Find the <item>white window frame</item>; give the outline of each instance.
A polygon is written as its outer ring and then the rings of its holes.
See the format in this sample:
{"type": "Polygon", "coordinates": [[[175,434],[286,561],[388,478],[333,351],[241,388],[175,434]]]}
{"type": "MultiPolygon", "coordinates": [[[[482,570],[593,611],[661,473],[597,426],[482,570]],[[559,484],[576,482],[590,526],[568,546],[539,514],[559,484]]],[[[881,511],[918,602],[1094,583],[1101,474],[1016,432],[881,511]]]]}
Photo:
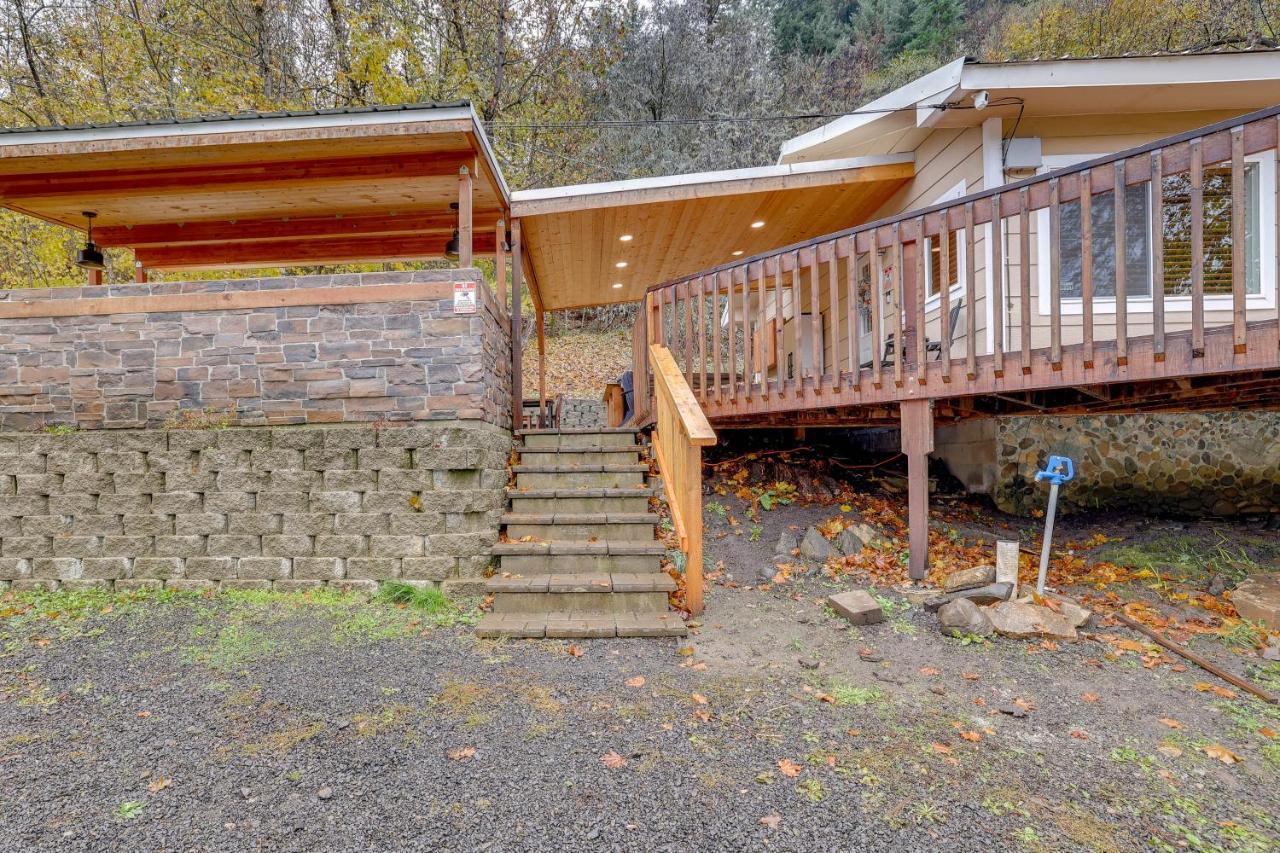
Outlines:
{"type": "MultiPolygon", "coordinates": [[[[956,243],[957,282],[950,288],[949,296],[953,305],[956,296],[963,296],[965,289],[966,254],[967,250],[966,241],[958,235],[956,243]]],[[[933,286],[931,263],[926,263],[924,268],[926,297],[925,313],[938,309],[941,303],[941,289],[937,294],[927,295],[933,286]]],[[[939,204],[956,200],[967,195],[967,183],[963,180],[934,200],[931,204],[939,204]]],[[[927,238],[928,250],[932,251],[932,238],[927,238]]]]}
{"type": "MultiPolygon", "coordinates": [[[[1276,264],[1267,261],[1276,256],[1276,195],[1266,189],[1276,185],[1276,155],[1273,150],[1246,156],[1243,161],[1258,165],[1259,201],[1259,232],[1258,241],[1260,258],[1259,293],[1246,295],[1246,310],[1269,309],[1276,307],[1276,264]]],[[[1037,229],[1038,315],[1044,317],[1052,315],[1050,271],[1047,261],[1050,254],[1050,224],[1049,209],[1037,210],[1037,229]]],[[[1102,155],[1095,154],[1045,155],[1040,173],[1078,164],[1102,155]]],[[[1153,295],[1129,295],[1126,300],[1129,313],[1153,313],[1153,295]]],[[[1233,309],[1233,297],[1229,294],[1205,294],[1205,311],[1233,309]]],[[[1191,312],[1191,297],[1166,295],[1164,301],[1166,312],[1191,312]]],[[[1094,296],[1094,315],[1114,315],[1116,311],[1116,297],[1094,296]]],[[[1061,311],[1062,315],[1079,315],[1083,313],[1083,297],[1061,297],[1061,311]]],[[[1152,280],[1152,253],[1148,252],[1148,281],[1152,280]]]]}

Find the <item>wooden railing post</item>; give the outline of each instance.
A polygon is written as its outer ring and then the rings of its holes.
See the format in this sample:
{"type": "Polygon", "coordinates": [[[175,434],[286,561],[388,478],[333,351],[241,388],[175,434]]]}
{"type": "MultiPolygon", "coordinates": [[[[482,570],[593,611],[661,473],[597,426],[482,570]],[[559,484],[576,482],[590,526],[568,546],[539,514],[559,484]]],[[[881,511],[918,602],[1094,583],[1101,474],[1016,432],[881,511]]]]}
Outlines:
{"type": "Polygon", "coordinates": [[[465,268],[473,266],[473,181],[470,171],[466,166],[461,166],[459,173],[458,231],[459,239],[459,266],[465,268]]]}
{"type": "Polygon", "coordinates": [[[519,430],[523,427],[522,338],[522,310],[523,254],[520,219],[513,219],[511,252],[512,264],[511,336],[512,358],[511,388],[512,394],[512,430],[519,430]]]}
{"type": "Polygon", "coordinates": [[[670,351],[660,344],[649,347],[649,358],[654,378],[655,429],[653,444],[676,534],[685,558],[685,602],[691,614],[698,615],[704,610],[703,574],[701,453],[703,447],[715,444],[716,437],[670,351]]]}

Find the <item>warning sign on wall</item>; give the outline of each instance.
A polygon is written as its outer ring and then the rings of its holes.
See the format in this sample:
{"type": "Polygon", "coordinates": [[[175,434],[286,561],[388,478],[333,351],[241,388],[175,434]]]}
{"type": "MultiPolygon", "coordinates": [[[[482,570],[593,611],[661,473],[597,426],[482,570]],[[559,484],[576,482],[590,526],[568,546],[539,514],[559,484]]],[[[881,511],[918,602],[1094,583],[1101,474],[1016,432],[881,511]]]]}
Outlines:
{"type": "Polygon", "coordinates": [[[477,312],[477,286],[475,282],[455,282],[453,292],[453,310],[455,314],[473,314],[477,312]]]}

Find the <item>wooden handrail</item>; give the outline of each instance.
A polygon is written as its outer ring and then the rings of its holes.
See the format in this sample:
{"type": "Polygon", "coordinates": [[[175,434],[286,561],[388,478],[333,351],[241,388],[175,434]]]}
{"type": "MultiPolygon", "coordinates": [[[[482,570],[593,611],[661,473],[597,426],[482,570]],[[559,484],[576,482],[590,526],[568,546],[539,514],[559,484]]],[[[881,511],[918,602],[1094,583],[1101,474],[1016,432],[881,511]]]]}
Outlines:
{"type": "Polygon", "coordinates": [[[698,616],[703,609],[702,546],[702,507],[701,448],[716,444],[716,436],[669,349],[661,344],[650,344],[648,351],[654,386],[654,413],[656,420],[653,444],[674,526],[685,560],[684,572],[686,581],[685,600],[691,613],[698,616]]]}

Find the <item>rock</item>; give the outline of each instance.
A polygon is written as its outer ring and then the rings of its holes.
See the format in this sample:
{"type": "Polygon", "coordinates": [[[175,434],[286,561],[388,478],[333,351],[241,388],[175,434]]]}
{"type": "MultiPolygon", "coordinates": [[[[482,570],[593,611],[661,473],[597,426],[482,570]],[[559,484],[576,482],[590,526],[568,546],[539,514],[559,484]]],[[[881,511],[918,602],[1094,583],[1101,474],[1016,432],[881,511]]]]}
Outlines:
{"type": "Polygon", "coordinates": [[[1280,645],[1274,642],[1262,650],[1261,656],[1264,660],[1271,661],[1280,661],[1280,645]]]}
{"type": "Polygon", "coordinates": [[[799,658],[798,663],[802,668],[810,670],[815,670],[819,668],[819,662],[809,658],[799,658]]]}
{"type": "Polygon", "coordinates": [[[775,547],[775,554],[789,557],[793,556],[793,551],[800,546],[795,535],[785,530],[780,536],[775,547]]]}
{"type": "Polygon", "coordinates": [[[1226,579],[1220,574],[1214,574],[1210,579],[1206,589],[1207,594],[1211,596],[1220,596],[1227,588],[1226,579]]]}
{"type": "Polygon", "coordinates": [[[836,538],[833,544],[836,550],[841,554],[845,556],[854,556],[861,552],[864,546],[863,540],[856,535],[851,529],[845,528],[836,538]]]}
{"type": "Polygon", "coordinates": [[[1231,601],[1241,618],[1261,623],[1268,629],[1273,631],[1280,630],[1280,574],[1253,574],[1243,581],[1231,592],[1231,601]]]}
{"type": "Polygon", "coordinates": [[[1092,615],[1091,611],[1071,600],[1056,595],[1054,599],[1058,607],[1058,613],[1074,628],[1081,628],[1087,623],[1092,615]]]}
{"type": "Polygon", "coordinates": [[[247,787],[240,787],[240,793],[243,799],[249,799],[252,795],[252,790],[247,787]]]}
{"type": "Polygon", "coordinates": [[[1020,547],[1018,541],[997,540],[996,574],[995,581],[999,583],[1008,583],[1012,584],[1011,598],[1017,595],[1020,553],[1020,547]]]}
{"type": "Polygon", "coordinates": [[[943,605],[938,612],[939,625],[943,633],[949,636],[961,636],[968,635],[989,636],[994,630],[990,618],[972,601],[965,598],[959,598],[943,605]]]}
{"type": "Polygon", "coordinates": [[[875,528],[868,524],[863,522],[847,522],[845,524],[845,530],[855,537],[862,543],[860,547],[870,547],[884,542],[883,538],[875,528]]]}
{"type": "Polygon", "coordinates": [[[877,670],[872,674],[879,680],[888,683],[900,686],[905,684],[905,680],[902,678],[882,670],[877,670]]]}
{"type": "Polygon", "coordinates": [[[962,599],[967,599],[979,605],[991,604],[1011,599],[1014,587],[1008,583],[994,583],[977,588],[964,590],[930,598],[923,603],[923,607],[929,611],[937,611],[943,606],[950,602],[962,599]]]}
{"type": "Polygon", "coordinates": [[[942,587],[945,592],[953,592],[981,587],[995,582],[995,566],[978,566],[954,572],[944,578],[942,587]]]}
{"type": "Polygon", "coordinates": [[[827,604],[838,614],[854,625],[866,625],[884,621],[885,617],[883,610],[873,597],[864,590],[849,590],[828,597],[827,604]]]}
{"type": "Polygon", "coordinates": [[[1028,716],[1028,712],[1015,705],[1009,704],[1000,706],[997,709],[998,712],[1004,714],[1020,719],[1028,716]]]}
{"type": "Polygon", "coordinates": [[[883,656],[870,649],[861,649],[858,654],[861,660],[871,663],[878,663],[883,661],[883,656]]]}
{"type": "Polygon", "coordinates": [[[1077,636],[1075,627],[1064,617],[1046,607],[1025,602],[1003,601],[985,608],[985,612],[997,633],[1003,636],[1019,639],[1028,639],[1038,637],[1047,637],[1056,639],[1075,640],[1077,636]]]}
{"type": "Polygon", "coordinates": [[[829,558],[832,554],[831,545],[815,527],[808,527],[799,545],[800,552],[803,557],[821,562],[829,558]]]}
{"type": "Polygon", "coordinates": [[[317,797],[321,800],[329,800],[333,795],[333,791],[331,787],[325,786],[318,790],[317,797]]]}

